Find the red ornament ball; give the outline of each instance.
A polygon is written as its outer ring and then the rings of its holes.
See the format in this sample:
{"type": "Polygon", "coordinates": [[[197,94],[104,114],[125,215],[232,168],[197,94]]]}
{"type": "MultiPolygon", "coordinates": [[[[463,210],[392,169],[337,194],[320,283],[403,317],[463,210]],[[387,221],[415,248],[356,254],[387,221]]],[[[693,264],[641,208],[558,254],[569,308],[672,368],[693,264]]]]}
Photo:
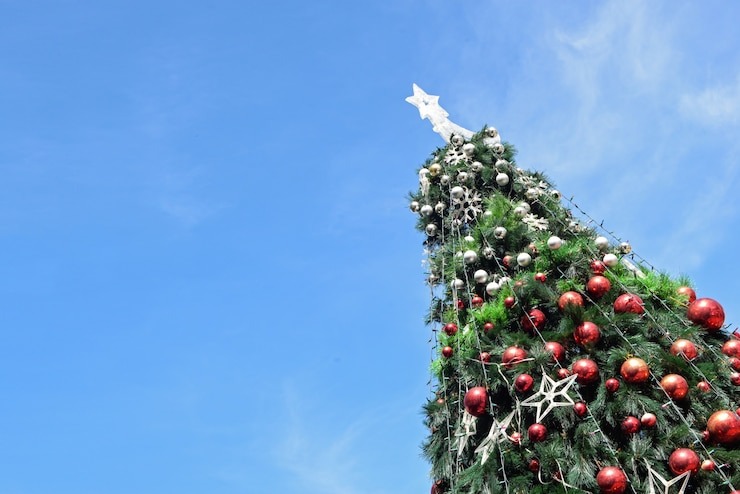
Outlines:
{"type": "Polygon", "coordinates": [[[513,296],[509,296],[504,299],[504,306],[509,309],[511,309],[516,304],[516,300],[513,296]]]}
{"type": "Polygon", "coordinates": [[[445,346],[442,350],[441,352],[443,357],[448,358],[452,357],[452,356],[454,352],[453,348],[449,346],[445,346]]]}
{"type": "Polygon", "coordinates": [[[697,383],[697,389],[698,389],[703,392],[708,392],[711,390],[711,386],[709,382],[703,380],[697,383]]]}
{"type": "Polygon", "coordinates": [[[642,427],[650,428],[654,427],[657,423],[657,417],[652,413],[644,413],[640,419],[640,424],[641,422],[642,427]]]}
{"type": "Polygon", "coordinates": [[[708,331],[713,332],[721,329],[724,323],[725,317],[724,311],[721,305],[715,300],[708,298],[700,298],[689,304],[687,311],[687,318],[693,323],[702,327],[708,331]]]}
{"type": "Polygon", "coordinates": [[[559,368],[557,371],[557,375],[560,379],[564,379],[570,376],[571,375],[569,370],[566,368],[559,368]]]}
{"type": "Polygon", "coordinates": [[[575,413],[578,417],[582,417],[586,415],[588,410],[586,403],[580,401],[575,403],[573,408],[575,413]]]}
{"type": "Polygon", "coordinates": [[[567,291],[560,296],[558,302],[558,306],[561,311],[565,310],[566,307],[570,305],[579,307],[583,307],[584,303],[583,297],[578,293],[574,291],[567,291]]]}
{"type": "Polygon", "coordinates": [[[706,471],[713,471],[716,467],[716,466],[715,462],[709,459],[705,460],[701,463],[701,470],[706,471]]]}
{"type": "Polygon", "coordinates": [[[740,442],[740,416],[736,413],[729,410],[720,410],[711,415],[707,422],[707,430],[710,435],[710,439],[714,442],[724,445],[731,445],[740,442]]]}
{"type": "Polygon", "coordinates": [[[478,308],[482,306],[485,300],[481,297],[476,295],[472,297],[471,301],[471,305],[474,307],[478,308]]]}
{"type": "Polygon", "coordinates": [[[634,434],[639,432],[641,423],[637,417],[632,416],[628,416],[622,421],[621,426],[622,431],[628,434],[634,434]]]}
{"type": "Polygon", "coordinates": [[[602,494],[623,494],[627,487],[627,478],[623,471],[617,467],[609,466],[601,469],[596,476],[596,482],[602,494]]]}
{"type": "Polygon", "coordinates": [[[689,390],[689,385],[685,378],[677,374],[669,374],[664,376],[660,383],[661,386],[666,393],[671,399],[678,400],[685,398],[689,390]]]}
{"type": "Polygon", "coordinates": [[[735,357],[731,357],[730,359],[729,357],[729,363],[733,370],[738,371],[740,371],[740,358],[735,357]]]}
{"type": "Polygon", "coordinates": [[[626,360],[622,365],[619,372],[625,381],[631,384],[637,384],[646,382],[650,376],[649,367],[645,361],[637,357],[633,357],[626,360]]]}
{"type": "Polygon", "coordinates": [[[540,467],[540,463],[538,459],[532,459],[529,461],[528,468],[529,470],[534,473],[538,472],[540,467]]]}
{"type": "Polygon", "coordinates": [[[488,394],[486,388],[479,386],[468,389],[464,398],[464,406],[466,411],[472,416],[479,417],[486,413],[488,402],[488,394]]]}
{"type": "Polygon", "coordinates": [[[598,365],[592,359],[580,359],[573,363],[571,371],[579,376],[575,380],[581,384],[590,384],[599,380],[599,372],[598,365]]]}
{"type": "Polygon", "coordinates": [[[740,357],[740,340],[734,338],[729,340],[724,343],[721,349],[722,353],[730,357],[740,357]]]}
{"type": "Polygon", "coordinates": [[[454,323],[448,323],[444,326],[443,330],[448,336],[452,336],[458,332],[458,326],[454,323]]]}
{"type": "Polygon", "coordinates": [[[503,257],[502,262],[503,266],[507,269],[509,269],[512,265],[515,260],[514,260],[513,256],[509,255],[507,255],[503,257]]]}
{"type": "Polygon", "coordinates": [[[445,482],[442,480],[438,480],[433,483],[433,484],[431,488],[431,494],[443,494],[445,491],[445,482]]]}
{"type": "Polygon", "coordinates": [[[528,313],[523,316],[520,321],[522,328],[526,331],[531,332],[536,329],[538,330],[542,328],[546,322],[546,316],[541,310],[537,309],[531,309],[528,313]]]}
{"type": "Polygon", "coordinates": [[[586,285],[586,291],[591,298],[595,299],[599,299],[609,292],[611,288],[611,284],[608,278],[600,275],[596,275],[589,279],[586,285]]]}
{"type": "Polygon", "coordinates": [[[484,333],[485,332],[487,333],[495,328],[494,324],[490,322],[486,322],[483,326],[484,333]]]}
{"type": "Polygon", "coordinates": [[[531,390],[534,384],[534,380],[532,376],[528,374],[520,374],[515,378],[514,385],[515,389],[519,392],[523,393],[527,392],[531,390]]]}
{"type": "Polygon", "coordinates": [[[601,334],[599,328],[595,323],[588,321],[584,321],[575,328],[573,335],[574,339],[578,344],[588,348],[596,345],[600,339],[601,334]]]}
{"type": "Polygon", "coordinates": [[[592,260],[590,264],[590,268],[592,272],[596,275],[603,275],[603,274],[606,270],[606,265],[600,260],[592,260]]]}
{"type": "Polygon", "coordinates": [[[688,360],[692,360],[697,357],[698,353],[697,349],[694,343],[689,340],[685,339],[678,339],[671,345],[670,350],[671,354],[678,356],[678,355],[682,355],[688,360]]]}
{"type": "Polygon", "coordinates": [[[545,440],[548,432],[546,427],[540,423],[535,423],[530,425],[528,429],[528,436],[530,441],[535,442],[541,442],[545,440]]]}
{"type": "Polygon", "coordinates": [[[680,286],[676,291],[678,295],[686,297],[688,303],[693,303],[696,299],[696,294],[694,290],[690,287],[686,286],[680,286]]]}
{"type": "Polygon", "coordinates": [[[519,445],[521,444],[522,435],[518,432],[512,432],[510,436],[509,435],[509,439],[512,444],[519,445]]]}
{"type": "Polygon", "coordinates": [[[545,273],[544,273],[539,272],[534,275],[534,279],[539,282],[543,283],[546,282],[547,277],[546,277],[545,273]]]}
{"type": "Polygon", "coordinates": [[[636,384],[643,383],[649,379],[650,379],[650,369],[645,361],[637,357],[632,357],[624,361],[619,371],[625,381],[631,384],[636,384]]]}
{"type": "Polygon", "coordinates": [[[730,374],[730,381],[733,385],[738,386],[740,386],[740,372],[734,372],[730,374]]]}
{"type": "Polygon", "coordinates": [[[512,346],[507,348],[502,355],[502,364],[508,369],[515,365],[519,363],[528,356],[527,352],[523,349],[519,347],[512,346]]]}
{"type": "Polygon", "coordinates": [[[490,363],[491,359],[491,356],[489,352],[481,352],[479,356],[479,360],[484,363],[490,363]]]}
{"type": "Polygon", "coordinates": [[[544,348],[546,352],[552,354],[552,360],[555,362],[563,362],[565,358],[566,351],[562,344],[555,342],[552,341],[545,343],[544,348]]]}
{"type": "Polygon", "coordinates": [[[457,299],[457,304],[456,304],[458,309],[460,310],[465,309],[465,303],[463,300],[459,299],[458,301],[457,299]]]}
{"type": "Polygon", "coordinates": [[[692,450],[687,448],[678,448],[669,457],[668,462],[670,470],[675,475],[679,475],[689,471],[693,474],[699,471],[700,465],[700,459],[696,453],[692,450]]]}
{"type": "Polygon", "coordinates": [[[612,393],[616,392],[619,388],[620,387],[620,383],[618,379],[614,378],[610,378],[605,381],[605,386],[608,392],[612,393]]]}
{"type": "Polygon", "coordinates": [[[643,301],[640,297],[634,294],[626,293],[618,296],[613,305],[615,313],[621,314],[624,313],[630,313],[640,315],[644,313],[643,301]]]}

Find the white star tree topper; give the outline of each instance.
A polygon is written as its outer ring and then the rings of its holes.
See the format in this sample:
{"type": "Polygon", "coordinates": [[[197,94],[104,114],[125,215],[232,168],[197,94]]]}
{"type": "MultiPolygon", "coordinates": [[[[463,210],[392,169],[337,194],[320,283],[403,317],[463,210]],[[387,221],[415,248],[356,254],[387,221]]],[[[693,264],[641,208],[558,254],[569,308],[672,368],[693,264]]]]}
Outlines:
{"type": "Polygon", "coordinates": [[[448,119],[449,113],[444,110],[439,104],[439,96],[428,94],[417,85],[413,83],[413,96],[407,97],[406,101],[418,108],[421,119],[429,119],[433,126],[433,131],[437,133],[449,144],[452,135],[459,135],[466,139],[470,139],[475,133],[452,122],[448,119]]]}
{"type": "Polygon", "coordinates": [[[555,381],[546,374],[543,369],[542,379],[540,385],[539,391],[533,395],[521,402],[521,406],[537,407],[536,422],[540,422],[550,411],[556,407],[565,406],[573,406],[574,402],[567,392],[574,383],[578,375],[574,374],[562,380],[555,381]],[[563,399],[558,402],[558,398],[563,399]],[[542,408],[546,405],[545,409],[542,408]]]}

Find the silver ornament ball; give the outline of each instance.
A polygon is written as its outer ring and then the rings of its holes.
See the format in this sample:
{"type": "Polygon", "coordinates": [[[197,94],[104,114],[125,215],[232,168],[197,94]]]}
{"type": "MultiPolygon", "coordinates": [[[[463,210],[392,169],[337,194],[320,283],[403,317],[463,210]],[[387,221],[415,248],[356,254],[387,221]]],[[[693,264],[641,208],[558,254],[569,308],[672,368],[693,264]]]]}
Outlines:
{"type": "Polygon", "coordinates": [[[446,207],[445,203],[439,202],[434,206],[435,213],[442,214],[444,211],[446,207]]]}
{"type": "Polygon", "coordinates": [[[484,167],[482,163],[478,161],[474,161],[471,165],[471,170],[476,173],[478,173],[482,171],[484,167]]]}
{"type": "Polygon", "coordinates": [[[502,239],[506,237],[507,233],[507,229],[505,227],[499,226],[494,229],[494,237],[498,239],[502,239]]]}
{"type": "Polygon", "coordinates": [[[559,249],[562,245],[562,239],[557,236],[551,236],[548,240],[547,245],[548,243],[548,247],[552,250],[556,250],[559,249]]]}
{"type": "Polygon", "coordinates": [[[499,283],[493,282],[491,282],[486,285],[486,290],[487,294],[492,296],[499,291],[500,287],[499,283]]]}
{"type": "Polygon", "coordinates": [[[409,204],[409,208],[412,212],[416,213],[420,211],[420,203],[417,201],[413,201],[409,204]]]}
{"type": "Polygon", "coordinates": [[[437,232],[437,227],[435,224],[431,223],[426,226],[426,232],[428,236],[435,236],[437,232]]]}
{"type": "Polygon", "coordinates": [[[603,260],[603,262],[606,266],[611,267],[615,267],[618,263],[619,262],[618,257],[614,254],[609,253],[609,254],[604,255],[603,260]]]}
{"type": "Polygon", "coordinates": [[[496,181],[499,186],[504,186],[508,184],[509,182],[509,177],[507,174],[503,173],[499,173],[496,177],[496,181]]]}
{"type": "Polygon", "coordinates": [[[457,177],[457,181],[460,182],[466,182],[469,178],[469,174],[467,173],[468,172],[462,171],[458,173],[457,177]]]}
{"type": "Polygon", "coordinates": [[[452,289],[455,290],[461,290],[464,288],[465,284],[463,280],[459,279],[454,279],[451,284],[452,289]]]}
{"type": "Polygon", "coordinates": [[[474,155],[475,151],[475,145],[471,143],[467,143],[465,144],[464,144],[462,149],[466,156],[471,157],[474,155]]]}
{"type": "Polygon", "coordinates": [[[530,265],[532,260],[531,255],[527,253],[520,253],[517,257],[517,264],[522,267],[526,267],[530,265]]]}
{"type": "Polygon", "coordinates": [[[624,254],[629,254],[632,250],[632,249],[631,245],[627,242],[621,242],[619,248],[621,253],[624,254]]]}
{"type": "Polygon", "coordinates": [[[476,271],[475,270],[474,277],[475,281],[480,284],[485,283],[488,279],[488,274],[486,270],[481,269],[476,271]]]}
{"type": "Polygon", "coordinates": [[[486,131],[486,135],[491,138],[494,138],[498,136],[498,132],[496,128],[492,127],[487,127],[485,133],[486,131]]]}
{"type": "Polygon", "coordinates": [[[423,216],[429,216],[432,214],[434,210],[432,206],[427,204],[427,205],[422,206],[420,211],[423,216]]]}
{"type": "Polygon", "coordinates": [[[461,199],[464,195],[464,189],[460,186],[454,186],[450,191],[450,196],[454,199],[461,199]]]}
{"type": "Polygon", "coordinates": [[[464,143],[464,139],[462,136],[458,135],[453,135],[450,140],[451,144],[456,147],[461,147],[464,143]]]}
{"type": "Polygon", "coordinates": [[[489,260],[493,258],[495,254],[493,248],[489,247],[485,247],[482,251],[482,253],[483,257],[489,260]]]}
{"type": "Polygon", "coordinates": [[[477,259],[477,257],[478,257],[476,252],[472,250],[468,250],[463,254],[463,258],[465,262],[465,263],[470,264],[474,263],[477,259]]]}
{"type": "Polygon", "coordinates": [[[443,185],[447,185],[449,184],[451,179],[450,176],[445,174],[440,177],[440,183],[443,185]]]}
{"type": "Polygon", "coordinates": [[[601,250],[608,248],[609,244],[609,242],[607,238],[603,236],[598,236],[595,240],[594,242],[597,248],[601,250]]]}

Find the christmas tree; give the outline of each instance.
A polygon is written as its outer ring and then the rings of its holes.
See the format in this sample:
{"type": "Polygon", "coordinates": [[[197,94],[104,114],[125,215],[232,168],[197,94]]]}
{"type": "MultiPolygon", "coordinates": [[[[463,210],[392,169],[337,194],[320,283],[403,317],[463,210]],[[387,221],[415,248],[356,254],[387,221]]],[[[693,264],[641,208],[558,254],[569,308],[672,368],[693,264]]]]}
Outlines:
{"type": "Polygon", "coordinates": [[[671,493],[740,494],[740,466],[740,334],[729,334],[721,305],[711,298],[698,298],[686,278],[675,279],[651,266],[556,190],[545,174],[517,168],[514,149],[490,126],[475,134],[449,121],[437,98],[414,86],[414,95],[407,99],[446,141],[419,170],[419,190],[411,194],[410,210],[419,215],[417,227],[425,236],[431,302],[427,321],[436,336],[432,369],[436,387],[423,411],[430,434],[422,449],[432,465],[432,493],[671,493]]]}

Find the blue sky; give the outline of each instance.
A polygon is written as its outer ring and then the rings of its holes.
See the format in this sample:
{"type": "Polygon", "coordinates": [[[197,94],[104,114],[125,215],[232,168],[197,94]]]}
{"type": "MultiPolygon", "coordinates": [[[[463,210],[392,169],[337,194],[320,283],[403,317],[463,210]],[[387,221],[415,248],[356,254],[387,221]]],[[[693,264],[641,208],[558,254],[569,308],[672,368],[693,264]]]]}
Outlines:
{"type": "Polygon", "coordinates": [[[474,130],[491,123],[519,149],[519,166],[545,171],[565,194],[623,238],[656,267],[693,278],[699,294],[720,300],[730,321],[740,321],[738,245],[740,226],[736,193],[740,184],[740,40],[735,33],[739,7],[727,2],[463,2],[400,0],[391,2],[289,1],[259,2],[24,1],[0,0],[0,238],[2,242],[0,334],[0,494],[246,493],[393,494],[429,491],[430,480],[418,446],[425,435],[419,410],[428,393],[429,331],[422,325],[428,293],[422,282],[422,240],[407,209],[406,192],[415,187],[415,169],[442,141],[405,101],[414,81],[441,101],[455,122],[474,130]]]}

